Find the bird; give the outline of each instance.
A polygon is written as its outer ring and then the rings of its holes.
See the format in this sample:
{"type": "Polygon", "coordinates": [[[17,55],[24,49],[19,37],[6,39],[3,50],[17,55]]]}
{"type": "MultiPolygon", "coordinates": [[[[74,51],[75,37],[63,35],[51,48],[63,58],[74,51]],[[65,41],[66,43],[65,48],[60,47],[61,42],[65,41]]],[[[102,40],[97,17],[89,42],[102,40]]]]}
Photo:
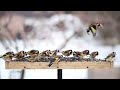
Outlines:
{"type": "Polygon", "coordinates": [[[40,53],[41,55],[42,56],[49,57],[51,52],[51,50],[46,50],[40,53]]]}
{"type": "MultiPolygon", "coordinates": [[[[62,54],[66,57],[67,55],[67,57],[71,55],[72,55],[73,51],[71,50],[66,50],[61,52],[63,53],[62,54]]],[[[67,58],[66,61],[67,63],[67,58]]]]}
{"type": "Polygon", "coordinates": [[[116,55],[116,52],[113,52],[109,54],[105,59],[105,61],[108,61],[113,62],[116,55]]]}
{"type": "Polygon", "coordinates": [[[47,50],[40,52],[38,56],[38,60],[43,61],[48,61],[51,53],[51,50],[47,50]]]}
{"type": "Polygon", "coordinates": [[[94,60],[97,55],[98,57],[99,53],[98,51],[94,51],[96,52],[92,52],[90,55],[90,59],[94,60]]]}
{"type": "Polygon", "coordinates": [[[50,56],[54,56],[52,57],[56,56],[59,51],[60,50],[55,49],[57,50],[50,51],[50,56]]]}
{"type": "Polygon", "coordinates": [[[58,63],[63,56],[64,55],[58,55],[54,56],[54,59],[50,59],[50,62],[48,66],[49,66],[50,68],[53,63],[57,63],[58,65],[58,63]]]}
{"type": "Polygon", "coordinates": [[[86,56],[89,55],[90,51],[89,50],[86,50],[82,51],[82,52],[80,56],[81,60],[82,59],[86,56]]]}
{"type": "Polygon", "coordinates": [[[84,56],[85,56],[89,55],[90,51],[89,50],[85,50],[83,51],[82,51],[84,56]]]}
{"type": "Polygon", "coordinates": [[[73,53],[73,57],[76,58],[77,57],[78,61],[80,57],[81,59],[82,54],[83,56],[82,52],[78,51],[74,51],[73,53]]]}
{"type": "Polygon", "coordinates": [[[81,52],[79,51],[74,51],[73,54],[74,57],[80,57],[80,59],[83,59],[85,56],[89,55],[89,50],[85,50],[81,52]]]}
{"type": "Polygon", "coordinates": [[[80,56],[82,52],[78,51],[74,51],[73,54],[74,57],[80,57],[80,56]]]}
{"type": "Polygon", "coordinates": [[[26,53],[31,56],[35,54],[37,54],[38,56],[39,52],[38,50],[31,50],[26,53]]]}
{"type": "Polygon", "coordinates": [[[1,56],[0,58],[2,58],[7,61],[11,61],[14,56],[14,52],[10,51],[12,52],[8,52],[1,56]]]}
{"type": "Polygon", "coordinates": [[[32,61],[36,61],[38,54],[39,56],[39,51],[37,50],[31,50],[27,52],[27,55],[31,55],[30,56],[28,60],[34,62],[32,61]]]}
{"type": "Polygon", "coordinates": [[[21,51],[17,53],[14,55],[14,59],[15,58],[19,60],[21,60],[25,58],[26,55],[27,57],[27,52],[23,51],[21,51]]]}
{"type": "Polygon", "coordinates": [[[101,23],[97,22],[96,23],[90,24],[87,30],[86,29],[88,36],[90,31],[91,31],[91,32],[95,38],[97,30],[98,27],[102,27],[103,29],[103,25],[101,23]]]}

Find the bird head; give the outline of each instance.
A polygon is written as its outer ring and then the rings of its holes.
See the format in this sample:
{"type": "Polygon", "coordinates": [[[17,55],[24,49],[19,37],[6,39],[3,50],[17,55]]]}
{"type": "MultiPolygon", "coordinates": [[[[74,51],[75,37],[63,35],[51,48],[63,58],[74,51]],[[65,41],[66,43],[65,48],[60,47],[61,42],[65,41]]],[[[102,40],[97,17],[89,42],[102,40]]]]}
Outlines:
{"type": "Polygon", "coordinates": [[[116,55],[116,52],[111,52],[115,55],[116,55]]]}
{"type": "Polygon", "coordinates": [[[70,55],[72,52],[72,50],[69,50],[70,55]]]}
{"type": "Polygon", "coordinates": [[[103,25],[101,23],[97,22],[96,24],[98,28],[99,27],[103,28],[103,25]]]}
{"type": "Polygon", "coordinates": [[[14,52],[11,52],[11,55],[14,56],[15,55],[14,52]]]}
{"type": "Polygon", "coordinates": [[[95,54],[98,55],[99,55],[98,51],[96,51],[95,54]]]}
{"type": "Polygon", "coordinates": [[[27,52],[23,51],[18,52],[22,55],[23,55],[27,56],[27,52]]]}
{"type": "Polygon", "coordinates": [[[85,50],[84,49],[83,54],[89,55],[89,50],[85,50]]]}

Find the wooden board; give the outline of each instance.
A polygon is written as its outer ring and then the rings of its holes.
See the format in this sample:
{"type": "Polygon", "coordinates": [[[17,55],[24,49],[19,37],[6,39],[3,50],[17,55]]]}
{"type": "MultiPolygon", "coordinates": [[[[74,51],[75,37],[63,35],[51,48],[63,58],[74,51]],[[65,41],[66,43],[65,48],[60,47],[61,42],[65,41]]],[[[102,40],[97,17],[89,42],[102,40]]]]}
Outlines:
{"type": "Polygon", "coordinates": [[[5,63],[6,69],[109,69],[113,68],[113,63],[109,62],[91,62],[93,61],[89,62],[85,62],[87,61],[81,62],[64,62],[64,61],[57,63],[59,64],[54,63],[51,67],[48,67],[49,62],[15,62],[17,61],[8,62],[6,61],[5,63]]]}

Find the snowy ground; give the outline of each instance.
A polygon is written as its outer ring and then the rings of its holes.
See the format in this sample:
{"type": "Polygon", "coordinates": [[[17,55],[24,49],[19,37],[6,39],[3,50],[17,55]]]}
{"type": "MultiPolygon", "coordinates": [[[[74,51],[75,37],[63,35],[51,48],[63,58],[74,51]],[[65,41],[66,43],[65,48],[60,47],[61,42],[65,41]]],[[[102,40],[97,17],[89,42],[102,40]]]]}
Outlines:
{"type": "MultiPolygon", "coordinates": [[[[39,32],[40,29],[44,30],[42,32],[43,36],[46,33],[46,34],[51,35],[45,40],[31,39],[31,40],[27,42],[27,46],[24,50],[22,41],[18,41],[19,45],[19,50],[23,50],[27,51],[33,49],[37,49],[40,51],[47,50],[45,49],[50,49],[52,50],[57,49],[63,44],[65,40],[64,37],[67,38],[68,38],[73,34],[74,30],[85,30],[86,28],[87,27],[83,25],[77,17],[70,15],[64,15],[60,14],[62,15],[56,15],[52,17],[49,19],[27,19],[26,23],[28,24],[32,24],[35,28],[37,31],[38,29],[38,35],[42,33],[39,32]],[[68,30],[63,33],[62,31],[56,31],[57,28],[53,25],[58,22],[60,20],[65,20],[67,29],[68,30]],[[53,31],[51,33],[49,29],[50,28],[52,28],[53,31]],[[82,29],[77,29],[80,28],[82,29]],[[50,32],[48,33],[45,32],[50,32]]],[[[117,53],[116,60],[114,64],[115,67],[120,67],[120,61],[118,58],[120,51],[120,45],[116,45],[115,48],[113,48],[109,46],[102,46],[96,41],[94,39],[92,36],[93,35],[87,35],[86,31],[84,31],[83,34],[84,34],[83,36],[79,38],[75,38],[75,37],[71,39],[68,43],[63,49],[64,50],[68,49],[77,50],[77,51],[79,50],[81,51],[87,49],[91,51],[89,52],[95,51],[99,51],[99,55],[100,54],[97,58],[103,58],[113,51],[114,51],[117,53]]],[[[38,70],[26,70],[25,77],[25,79],[56,79],[57,77],[57,70],[55,69],[49,70],[51,69],[47,69],[45,70],[42,69],[38,70]]],[[[87,69],[64,69],[63,72],[63,78],[70,79],[87,79],[87,69]]],[[[6,70],[5,67],[4,60],[1,59],[0,62],[0,71],[1,77],[2,79],[6,79],[10,78],[9,73],[14,70],[6,70]]],[[[19,78],[20,75],[19,72],[17,72],[13,74],[12,73],[11,78],[17,79],[15,78],[19,78]]],[[[1,50],[0,55],[5,53],[6,51],[0,43],[0,46],[1,50]]]]}

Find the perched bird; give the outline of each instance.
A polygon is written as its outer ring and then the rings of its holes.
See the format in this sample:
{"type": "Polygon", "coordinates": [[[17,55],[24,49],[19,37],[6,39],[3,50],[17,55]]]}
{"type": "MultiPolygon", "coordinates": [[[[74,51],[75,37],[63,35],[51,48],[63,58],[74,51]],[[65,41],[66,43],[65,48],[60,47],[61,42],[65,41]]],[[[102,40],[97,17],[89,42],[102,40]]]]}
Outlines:
{"type": "Polygon", "coordinates": [[[44,61],[42,62],[47,61],[48,61],[50,56],[51,52],[50,50],[47,50],[40,52],[37,58],[38,58],[39,61],[44,61]]]}
{"type": "Polygon", "coordinates": [[[54,56],[52,57],[56,56],[59,51],[60,50],[54,50],[50,52],[50,56],[54,56]]]}
{"type": "Polygon", "coordinates": [[[40,53],[42,55],[40,56],[49,57],[51,52],[50,50],[46,50],[40,53]]]}
{"type": "Polygon", "coordinates": [[[90,55],[90,59],[94,60],[96,56],[97,56],[99,55],[98,51],[94,51],[96,52],[92,52],[90,55]]]}
{"type": "Polygon", "coordinates": [[[83,51],[82,51],[84,55],[85,56],[89,55],[90,51],[89,50],[85,50],[83,51]]]}
{"type": "Polygon", "coordinates": [[[39,52],[38,50],[31,50],[26,53],[31,56],[35,54],[37,54],[38,56],[39,52]]]}
{"type": "Polygon", "coordinates": [[[36,61],[37,56],[39,55],[39,51],[37,50],[31,50],[26,53],[31,56],[29,58],[28,60],[31,61],[36,61]]]}
{"type": "Polygon", "coordinates": [[[96,36],[97,29],[98,27],[102,27],[103,29],[103,25],[101,23],[98,22],[94,23],[90,25],[89,26],[87,30],[86,29],[88,36],[90,31],[91,31],[94,37],[95,36],[96,36]]]}
{"type": "Polygon", "coordinates": [[[49,65],[48,64],[49,68],[53,63],[57,63],[58,65],[58,63],[63,56],[64,55],[57,55],[53,57],[55,58],[53,59],[51,59],[49,65]]]}
{"type": "MultiPolygon", "coordinates": [[[[62,51],[62,53],[63,55],[68,57],[68,56],[72,55],[73,51],[71,50],[64,50],[66,51],[62,51]]],[[[67,58],[66,61],[67,63],[67,58]]]]}
{"type": "Polygon", "coordinates": [[[82,53],[83,52],[75,51],[73,53],[74,58],[75,57],[80,57],[82,53]]]}
{"type": "Polygon", "coordinates": [[[105,61],[108,61],[113,62],[116,55],[116,52],[113,52],[109,54],[105,59],[105,61]]]}
{"type": "Polygon", "coordinates": [[[7,61],[11,61],[14,56],[14,52],[8,52],[6,53],[0,57],[1,58],[5,59],[7,61]]]}
{"type": "Polygon", "coordinates": [[[27,57],[27,52],[23,51],[21,51],[17,53],[14,55],[14,58],[18,58],[16,59],[20,60],[22,59],[25,58],[26,55],[27,57]]]}
{"type": "Polygon", "coordinates": [[[85,56],[89,55],[89,50],[85,50],[81,52],[77,51],[74,51],[73,54],[74,57],[80,57],[82,60],[85,56]]]}
{"type": "Polygon", "coordinates": [[[65,50],[67,51],[62,51],[62,54],[65,56],[70,56],[72,54],[72,50],[65,50]]]}

